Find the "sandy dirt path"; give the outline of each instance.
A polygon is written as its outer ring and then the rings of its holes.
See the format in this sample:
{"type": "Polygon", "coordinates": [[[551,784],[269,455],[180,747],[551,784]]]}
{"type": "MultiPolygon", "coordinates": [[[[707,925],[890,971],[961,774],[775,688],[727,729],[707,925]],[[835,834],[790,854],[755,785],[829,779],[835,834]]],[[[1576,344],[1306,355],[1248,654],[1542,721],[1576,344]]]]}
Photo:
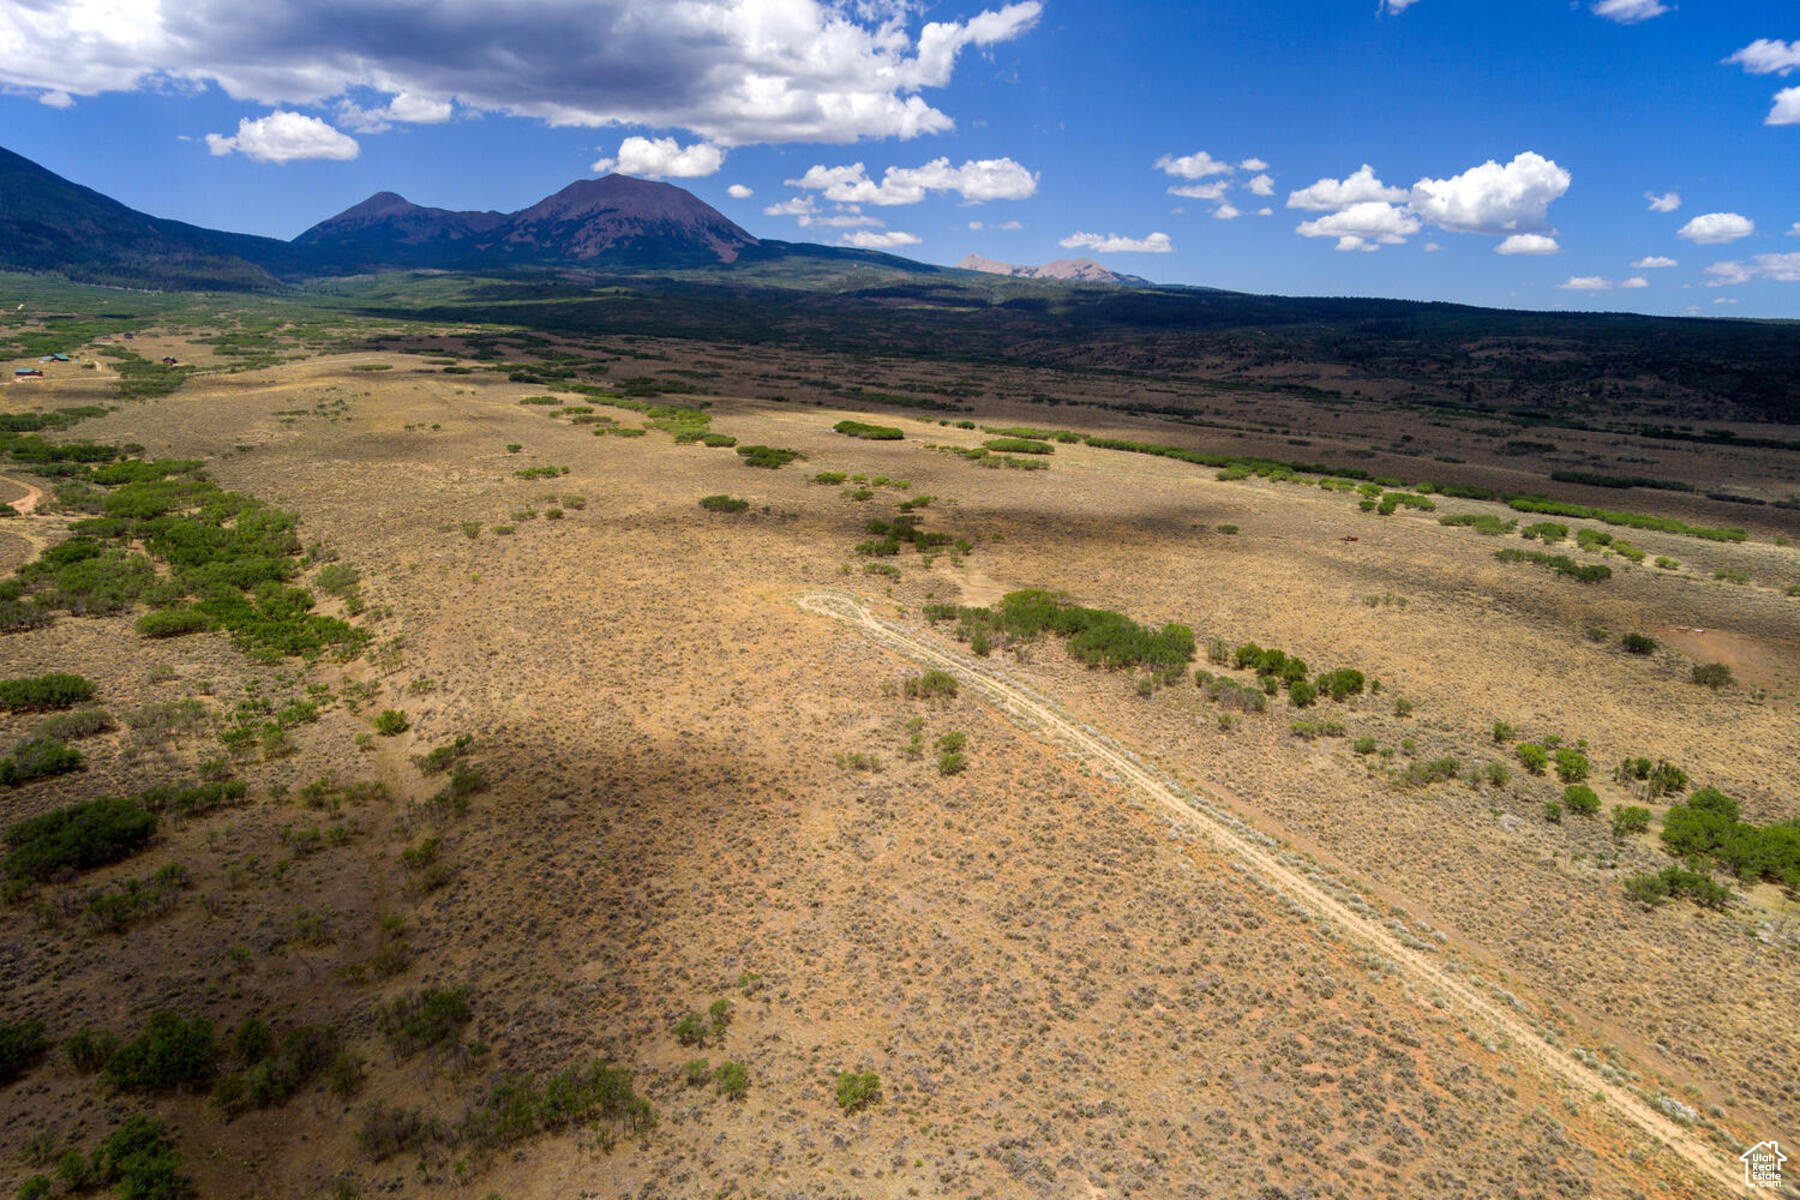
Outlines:
{"type": "Polygon", "coordinates": [[[1469,1023],[1505,1037],[1546,1075],[1590,1095],[1603,1096],[1613,1111],[1668,1148],[1722,1194],[1743,1195],[1746,1191],[1736,1165],[1634,1092],[1612,1082],[1549,1043],[1528,1020],[1428,955],[1408,946],[1376,917],[1362,915],[1290,862],[1278,846],[1228,814],[1202,783],[1196,794],[1150,770],[1100,732],[1062,715],[1053,704],[1001,675],[1000,669],[950,655],[875,617],[860,599],[843,593],[815,592],[795,597],[798,607],[842,622],[911,659],[948,672],[974,688],[1015,721],[1085,757],[1107,776],[1133,787],[1184,822],[1200,827],[1217,848],[1235,857],[1268,886],[1389,961],[1417,985],[1441,996],[1469,1023]]]}
{"type": "Polygon", "coordinates": [[[21,515],[30,515],[34,513],[43,495],[43,490],[11,477],[0,476],[0,482],[7,483],[24,490],[24,496],[5,502],[21,515]]]}

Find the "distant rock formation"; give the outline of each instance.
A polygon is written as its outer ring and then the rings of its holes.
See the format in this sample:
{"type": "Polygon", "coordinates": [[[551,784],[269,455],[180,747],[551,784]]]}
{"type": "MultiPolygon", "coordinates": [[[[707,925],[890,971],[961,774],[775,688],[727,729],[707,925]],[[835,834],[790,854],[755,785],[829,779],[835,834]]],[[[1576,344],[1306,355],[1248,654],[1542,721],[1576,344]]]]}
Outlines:
{"type": "Polygon", "coordinates": [[[1053,261],[1039,266],[1025,266],[1010,264],[971,254],[954,265],[958,269],[1018,278],[1072,282],[1102,283],[1127,286],[1148,285],[1150,281],[1138,276],[1120,273],[1088,259],[1066,259],[1053,261]]]}

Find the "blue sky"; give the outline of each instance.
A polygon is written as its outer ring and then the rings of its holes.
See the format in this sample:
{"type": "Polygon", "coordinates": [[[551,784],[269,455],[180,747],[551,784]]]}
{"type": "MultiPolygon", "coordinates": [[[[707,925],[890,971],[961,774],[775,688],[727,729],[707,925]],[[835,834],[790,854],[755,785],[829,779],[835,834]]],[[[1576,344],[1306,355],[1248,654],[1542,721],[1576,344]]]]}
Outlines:
{"type": "Polygon", "coordinates": [[[971,252],[1020,264],[1081,255],[1158,281],[1277,293],[1380,295],[1521,307],[1800,317],[1800,9],[1774,0],[1383,0],[1195,0],[1191,2],[814,0],[429,0],[407,5],[356,0],[0,0],[0,144],[138,208],[201,225],[287,237],[381,189],[436,207],[515,209],[608,166],[685,185],[758,236],[876,246],[948,264],[971,252]]]}

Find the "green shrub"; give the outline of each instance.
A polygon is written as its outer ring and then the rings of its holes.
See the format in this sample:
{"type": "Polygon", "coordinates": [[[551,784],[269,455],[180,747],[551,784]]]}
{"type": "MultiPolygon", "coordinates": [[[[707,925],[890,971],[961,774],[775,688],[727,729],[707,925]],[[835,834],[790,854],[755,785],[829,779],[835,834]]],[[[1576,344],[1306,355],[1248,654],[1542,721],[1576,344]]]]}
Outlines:
{"type": "Polygon", "coordinates": [[[373,726],[376,733],[385,737],[397,736],[407,731],[410,727],[407,715],[403,710],[385,709],[375,718],[373,726]]]}
{"type": "Polygon", "coordinates": [[[942,670],[931,669],[925,671],[922,675],[906,679],[903,683],[903,692],[906,697],[920,699],[945,698],[954,698],[958,693],[958,686],[954,676],[942,670]]]}
{"type": "Polygon", "coordinates": [[[679,1044],[686,1046],[697,1046],[704,1047],[708,1039],[712,1034],[712,1026],[703,1015],[696,1011],[690,1011],[683,1015],[675,1024],[672,1030],[679,1044]]]}
{"type": "Polygon", "coordinates": [[[1482,774],[1493,787],[1504,787],[1510,782],[1511,774],[1509,769],[1504,762],[1495,761],[1487,764],[1482,774]]]}
{"type": "Polygon", "coordinates": [[[1653,908],[1663,903],[1668,897],[1667,887],[1659,875],[1650,873],[1637,873],[1627,878],[1624,882],[1625,891],[1629,897],[1648,908],[1653,908]]]}
{"type": "Polygon", "coordinates": [[[1308,707],[1315,703],[1317,698],[1317,691],[1312,684],[1304,679],[1297,679],[1289,682],[1287,690],[1290,703],[1295,707],[1303,708],[1308,707]]]}
{"type": "Polygon", "coordinates": [[[820,472],[811,478],[810,482],[823,485],[838,485],[844,483],[848,477],[844,472],[820,472]]]}
{"type": "Polygon", "coordinates": [[[1635,633],[1624,635],[1621,641],[1622,647],[1629,653],[1642,656],[1652,654],[1657,647],[1657,643],[1650,637],[1635,633]]]}
{"type": "Polygon", "coordinates": [[[804,457],[799,452],[787,449],[774,448],[762,445],[737,446],[735,452],[747,466],[771,469],[777,469],[804,457]]]}
{"type": "Polygon", "coordinates": [[[140,635],[151,638],[172,638],[205,631],[212,627],[212,621],[203,613],[191,607],[177,606],[147,613],[137,619],[133,627],[140,635]]]}
{"type": "MultiPolygon", "coordinates": [[[[1683,897],[1690,898],[1705,907],[1722,910],[1727,906],[1732,896],[1731,888],[1714,880],[1711,876],[1703,872],[1672,866],[1665,868],[1655,877],[1661,886],[1662,893],[1671,897],[1683,897]]],[[[1627,881],[1627,887],[1631,887],[1631,881],[1627,881]]]]}
{"type": "Polygon", "coordinates": [[[940,775],[949,776],[960,774],[967,768],[967,756],[961,751],[943,751],[937,759],[937,768],[940,775]]]}
{"type": "Polygon", "coordinates": [[[400,1057],[408,1057],[421,1051],[454,1042],[472,1017],[466,988],[429,988],[417,993],[409,993],[378,1010],[377,1024],[400,1057]]]}
{"type": "Polygon", "coordinates": [[[843,420],[833,426],[834,431],[856,438],[871,440],[897,441],[904,439],[904,432],[899,428],[874,425],[851,420],[843,420]]]}
{"type": "Polygon", "coordinates": [[[1599,811],[1600,803],[1598,796],[1591,788],[1583,784],[1571,784],[1565,788],[1562,803],[1569,812],[1590,817],[1599,811]]]}
{"type": "Polygon", "coordinates": [[[1485,536],[1499,536],[1510,532],[1517,526],[1517,522],[1505,520],[1491,514],[1458,514],[1439,517],[1440,525],[1472,527],[1479,533],[1485,536]]]}
{"type": "Polygon", "coordinates": [[[1377,749],[1377,741],[1372,735],[1356,738],[1352,746],[1354,753],[1360,756],[1365,756],[1375,753],[1377,749]]]}
{"type": "Polygon", "coordinates": [[[123,1126],[105,1139],[95,1152],[87,1174],[87,1186],[92,1187],[116,1186],[116,1194],[124,1200],[186,1200],[196,1194],[193,1182],[180,1173],[181,1161],[163,1121],[138,1114],[128,1119],[123,1126]]]}
{"type": "Polygon", "coordinates": [[[41,1058],[48,1048],[44,1022],[34,1020],[0,1025],[0,1084],[5,1084],[21,1075],[41,1058]]]}
{"type": "Polygon", "coordinates": [[[991,452],[1036,455],[1050,455],[1054,453],[1054,446],[1042,441],[1018,438],[995,438],[984,441],[983,447],[991,452]]]}
{"type": "Polygon", "coordinates": [[[10,757],[0,760],[0,784],[10,787],[18,787],[36,780],[79,770],[86,760],[81,752],[56,740],[38,737],[22,742],[15,746],[10,757]]]}
{"type": "Polygon", "coordinates": [[[157,818],[129,799],[105,798],[67,806],[10,826],[4,837],[10,850],[0,869],[8,879],[46,879],[61,872],[85,870],[124,859],[144,847],[156,830],[157,818]]]}
{"type": "Polygon", "coordinates": [[[1315,684],[1318,694],[1329,696],[1331,700],[1340,702],[1351,696],[1361,694],[1365,687],[1365,678],[1362,672],[1348,667],[1320,674],[1315,684]]]}
{"type": "Polygon", "coordinates": [[[25,677],[0,680],[0,708],[13,712],[48,711],[70,708],[93,698],[96,689],[91,682],[79,675],[68,673],[52,673],[37,677],[25,677]]]}
{"type": "Polygon", "coordinates": [[[720,1094],[730,1100],[740,1099],[747,1093],[748,1081],[747,1069],[740,1062],[728,1061],[720,1065],[713,1074],[714,1081],[720,1094]]]}
{"type": "Polygon", "coordinates": [[[1558,542],[1567,538],[1569,534],[1569,527],[1563,524],[1550,522],[1541,522],[1525,526],[1520,532],[1520,536],[1528,540],[1539,539],[1548,544],[1558,542]]]}
{"type": "Polygon", "coordinates": [[[1691,682],[1717,690],[1721,689],[1732,684],[1734,678],[1730,667],[1722,663],[1710,663],[1708,664],[1696,664],[1692,669],[1690,677],[1691,682]]]}
{"type": "Polygon", "coordinates": [[[722,494],[703,497],[699,502],[700,506],[710,511],[730,513],[735,513],[744,511],[750,507],[749,501],[722,494]]]}
{"type": "Polygon", "coordinates": [[[1516,736],[1516,731],[1510,724],[1497,720],[1492,727],[1492,737],[1495,744],[1504,745],[1513,741],[1516,736]]]}
{"type": "Polygon", "coordinates": [[[1446,756],[1438,759],[1412,762],[1398,775],[1397,782],[1404,786],[1421,787],[1456,778],[1460,772],[1460,763],[1458,759],[1446,756]]]}
{"type": "Polygon", "coordinates": [[[286,1102],[337,1060],[340,1042],[335,1028],[319,1025],[297,1028],[276,1044],[267,1024],[253,1018],[241,1025],[233,1047],[233,1057],[247,1069],[221,1077],[214,1086],[212,1100],[230,1118],[252,1110],[276,1107],[286,1102]]]}
{"type": "Polygon", "coordinates": [[[1558,747],[1554,752],[1554,758],[1559,779],[1566,784],[1580,783],[1587,778],[1590,772],[1590,764],[1586,756],[1576,749],[1568,747],[1558,747]]]}
{"type": "Polygon", "coordinates": [[[1648,808],[1640,806],[1616,806],[1612,813],[1612,831],[1615,837],[1623,838],[1628,835],[1648,831],[1652,813],[1648,808]]]}
{"type": "Polygon", "coordinates": [[[1543,775],[1548,765],[1549,755],[1545,747],[1535,743],[1522,743],[1516,747],[1515,753],[1523,766],[1533,775],[1543,775]]]}
{"type": "Polygon", "coordinates": [[[848,1115],[880,1101],[880,1085],[879,1075],[873,1071],[864,1072],[842,1071],[837,1077],[835,1088],[836,1100],[841,1110],[848,1115]]]}
{"type": "Polygon", "coordinates": [[[1549,823],[1560,824],[1562,820],[1563,808],[1558,801],[1545,801],[1542,807],[1543,818],[1549,823]]]}
{"type": "Polygon", "coordinates": [[[188,1022],[168,1012],[159,1012],[152,1016],[145,1034],[121,1047],[106,1063],[104,1073],[109,1083],[124,1090],[147,1091],[166,1090],[209,1080],[216,1069],[219,1052],[211,1023],[200,1017],[188,1022]]]}
{"type": "Polygon", "coordinates": [[[64,1050],[71,1066],[81,1074],[92,1074],[102,1069],[119,1048],[119,1039],[111,1033],[83,1029],[64,1041],[64,1050]]]}

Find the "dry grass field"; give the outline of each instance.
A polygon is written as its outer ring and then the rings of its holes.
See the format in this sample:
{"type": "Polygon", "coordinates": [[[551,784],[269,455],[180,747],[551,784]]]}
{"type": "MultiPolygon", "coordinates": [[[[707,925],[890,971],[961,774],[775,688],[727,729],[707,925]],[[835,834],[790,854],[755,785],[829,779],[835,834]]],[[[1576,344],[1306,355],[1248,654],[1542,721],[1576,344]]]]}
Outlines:
{"type": "MultiPolygon", "coordinates": [[[[0,1194],[76,1194],[57,1164],[143,1112],[163,1118],[202,1197],[607,1197],[1692,1197],[1731,1194],[1738,1150],[1767,1138],[1800,1145],[1800,906],[1773,883],[1741,884],[1725,909],[1632,900],[1622,881],[1670,865],[1655,829],[1614,834],[1608,813],[1639,801],[1614,764],[1647,756],[1734,796],[1758,825],[1800,818],[1800,512],[1707,499],[1708,490],[1779,500],[1800,491],[1791,454],[1565,431],[1492,431],[1369,396],[1361,406],[1193,388],[1186,423],[1123,411],[1168,391],[1106,373],[968,370],[642,339],[611,370],[684,387],[733,447],[680,442],[649,415],[481,368],[464,330],[412,328],[382,345],[229,374],[189,328],[139,335],[135,351],[202,365],[184,386],[57,435],[142,446],[142,458],[199,458],[216,484],[298,514],[319,609],[370,631],[361,655],[258,661],[218,632],[148,640],[126,615],[74,617],[0,638],[0,676],[81,673],[117,727],[82,741],[85,769],[0,792],[0,827],[82,800],[227,775],[248,785],[239,803],[163,821],[143,853],[34,888],[0,912],[0,1022],[43,1021],[49,1048],[0,1091],[0,1194]],[[1628,529],[1642,563],[1574,536],[1617,528],[1439,495],[1432,510],[1362,511],[1359,493],[1063,441],[1031,471],[956,456],[996,435],[960,425],[1045,428],[1239,455],[1357,462],[1373,474],[1524,492],[1551,467],[1686,479],[1696,493],[1559,487],[1561,498],[1749,530],[1743,543],[1628,529]],[[80,1068],[63,1043],[84,1028],[131,1040],[157,1011],[209,1020],[225,1044],[246,1019],[333,1029],[334,1058],[276,1103],[234,1112],[215,1082],[253,1060],[226,1052],[212,1080],[138,1093],[80,1068]],[[1054,635],[979,653],[926,605],[986,606],[1028,587],[1196,634],[1198,654],[1176,680],[1083,666],[1054,635]],[[1194,685],[1197,668],[1255,687],[1254,673],[1208,659],[1213,641],[1270,647],[1380,683],[1342,701],[1232,712],[1194,685]],[[656,1119],[513,1120],[520,1086],[599,1059],[627,1069],[656,1119]],[[1600,813],[1545,815],[1565,784],[1521,766],[1515,742],[1583,744],[1600,813]],[[92,919],[89,895],[181,864],[187,886],[121,931],[92,919]],[[967,542],[870,558],[855,549],[921,497],[920,526],[967,542]],[[1439,523],[1458,512],[1570,525],[1555,546],[1439,523]],[[407,998],[457,991],[467,1011],[428,1035],[396,1031],[407,998]],[[1511,546],[1612,567],[1597,585],[1494,554],[1511,546]],[[941,411],[855,403],[817,379],[954,403],[941,411]],[[822,592],[856,597],[891,639],[800,604],[822,592]],[[909,696],[930,651],[955,661],[955,695],[909,696]],[[312,702],[310,714],[255,742],[221,743],[220,733],[312,702]],[[1024,719],[980,679],[1045,700],[1056,722],[1024,719]],[[876,1073],[874,1102],[840,1107],[840,1072],[876,1073]],[[361,572],[351,598],[326,596],[317,571],[335,561],[361,572]],[[736,449],[759,443],[805,456],[775,470],[751,467],[736,449]],[[832,431],[844,419],[899,427],[903,440],[867,441],[832,431]],[[1154,776],[1200,805],[1188,820],[1157,800],[1154,776]],[[1730,666],[1725,688],[1690,681],[1700,663],[1730,666]],[[450,771],[419,760],[466,737],[450,771]],[[405,712],[403,732],[376,732],[385,709],[405,712]]],[[[44,489],[34,512],[0,523],[0,564],[10,569],[67,537],[73,514],[28,463],[4,467],[8,501],[44,489]]],[[[113,403],[106,359],[0,392],[0,413],[113,403]]],[[[25,741],[44,714],[0,715],[0,745],[25,741]]]]}

